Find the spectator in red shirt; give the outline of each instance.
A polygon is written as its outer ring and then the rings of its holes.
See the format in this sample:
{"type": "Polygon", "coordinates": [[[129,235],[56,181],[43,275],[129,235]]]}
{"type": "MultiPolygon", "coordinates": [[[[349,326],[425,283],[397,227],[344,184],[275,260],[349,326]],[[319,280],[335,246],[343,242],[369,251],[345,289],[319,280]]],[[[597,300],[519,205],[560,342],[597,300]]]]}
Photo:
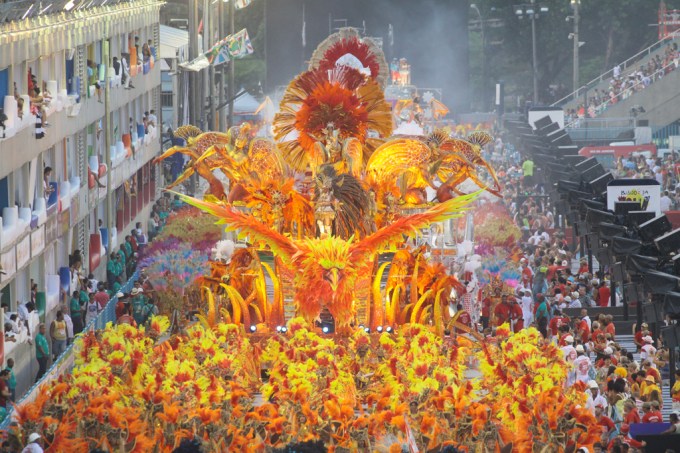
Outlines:
{"type": "Polygon", "coordinates": [[[464,310],[462,305],[458,304],[457,306],[457,310],[460,314],[457,321],[464,325],[470,327],[472,326],[472,321],[470,316],[468,312],[464,310]]]}
{"type": "Polygon", "coordinates": [[[511,311],[510,316],[512,321],[513,331],[516,333],[523,329],[524,327],[523,311],[516,298],[513,298],[511,305],[511,311]]]}
{"type": "Polygon", "coordinates": [[[598,425],[602,426],[603,428],[602,438],[605,440],[609,440],[609,434],[614,431],[616,427],[612,419],[608,417],[604,414],[606,408],[601,404],[595,405],[595,413],[598,425]]]}
{"type": "Polygon", "coordinates": [[[644,415],[641,420],[642,423],[660,423],[663,421],[663,417],[660,411],[652,407],[653,403],[659,403],[656,401],[652,402],[644,402],[642,407],[644,415]]]}
{"type": "Polygon", "coordinates": [[[578,273],[579,275],[589,273],[589,268],[587,262],[588,261],[584,258],[581,258],[579,265],[578,273]]]}
{"type": "Polygon", "coordinates": [[[590,332],[587,321],[584,319],[582,319],[576,323],[575,334],[580,337],[582,343],[588,343],[590,336],[590,332]]]}
{"type": "Polygon", "coordinates": [[[641,420],[640,415],[634,402],[628,400],[624,405],[624,414],[623,423],[631,424],[636,423],[640,423],[641,420]]]}
{"type": "Polygon", "coordinates": [[[630,425],[624,422],[621,426],[619,435],[610,442],[608,446],[608,451],[612,451],[615,444],[617,440],[622,443],[629,445],[631,447],[639,449],[646,445],[645,441],[640,442],[631,437],[629,433],[630,429],[630,425]]]}
{"type": "Polygon", "coordinates": [[[511,307],[508,301],[508,296],[504,294],[501,298],[501,303],[498,304],[495,309],[494,312],[496,323],[497,326],[500,326],[510,320],[511,312],[511,307]]]}
{"type": "Polygon", "coordinates": [[[117,319],[121,317],[125,313],[126,307],[125,294],[119,291],[116,295],[117,299],[118,299],[116,304],[115,311],[116,317],[117,319]]]}
{"type": "Polygon", "coordinates": [[[642,323],[640,329],[635,332],[634,337],[634,341],[637,347],[637,351],[639,352],[641,348],[645,343],[644,344],[643,338],[648,335],[649,335],[648,324],[646,323],[642,323]]]}
{"type": "MultiPolygon", "coordinates": [[[[491,311],[491,307],[492,303],[491,298],[487,296],[487,297],[483,299],[480,320],[482,324],[483,329],[489,328],[489,322],[491,311]]],[[[501,289],[496,289],[497,293],[499,293],[501,289]]]]}
{"type": "Polygon", "coordinates": [[[611,315],[607,315],[604,319],[604,329],[605,337],[608,333],[611,337],[611,341],[615,341],[615,326],[613,322],[613,316],[611,315]]]}
{"type": "Polygon", "coordinates": [[[603,279],[600,283],[598,290],[598,305],[601,307],[605,307],[609,306],[611,295],[610,290],[603,279]]]}
{"type": "Polygon", "coordinates": [[[550,320],[549,327],[550,332],[551,330],[551,335],[554,336],[558,335],[560,326],[565,325],[569,323],[569,318],[562,315],[562,312],[558,310],[555,312],[555,316],[550,320]]]}
{"type": "Polygon", "coordinates": [[[99,282],[97,291],[93,297],[95,302],[99,305],[99,310],[103,310],[108,303],[110,298],[104,288],[104,284],[99,282]]]}

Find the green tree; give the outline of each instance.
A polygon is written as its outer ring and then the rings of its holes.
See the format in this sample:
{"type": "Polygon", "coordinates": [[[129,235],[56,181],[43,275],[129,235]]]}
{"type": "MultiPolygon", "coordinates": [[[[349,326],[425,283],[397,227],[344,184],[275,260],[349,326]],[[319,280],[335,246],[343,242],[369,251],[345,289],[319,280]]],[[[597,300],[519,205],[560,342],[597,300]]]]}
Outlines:
{"type": "MultiPolygon", "coordinates": [[[[580,41],[585,41],[585,45],[580,48],[580,81],[584,84],[609,69],[617,63],[623,61],[656,41],[656,29],[647,25],[656,22],[657,3],[649,0],[581,0],[580,13],[580,41]]],[[[488,65],[489,83],[502,78],[506,83],[506,95],[530,100],[532,92],[532,48],[531,21],[525,16],[520,19],[515,13],[515,8],[505,0],[481,0],[474,2],[484,17],[501,19],[503,26],[486,28],[487,46],[485,56],[488,65]]],[[[573,14],[570,0],[545,0],[536,3],[538,11],[540,6],[548,6],[549,12],[540,13],[536,23],[536,38],[539,96],[544,103],[571,92],[573,68],[573,43],[568,37],[573,30],[573,23],[564,19],[573,14]]],[[[481,54],[481,45],[470,54],[470,70],[479,70],[481,54]]],[[[470,20],[477,19],[476,12],[470,11],[470,20]]],[[[477,76],[473,72],[471,80],[477,76]]]]}

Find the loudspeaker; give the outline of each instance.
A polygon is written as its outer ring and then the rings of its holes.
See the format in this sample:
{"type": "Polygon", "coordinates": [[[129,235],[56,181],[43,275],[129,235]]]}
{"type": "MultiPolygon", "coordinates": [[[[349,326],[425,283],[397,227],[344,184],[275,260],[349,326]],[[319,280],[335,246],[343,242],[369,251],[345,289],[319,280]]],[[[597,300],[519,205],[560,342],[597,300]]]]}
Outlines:
{"type": "Polygon", "coordinates": [[[660,237],[654,240],[657,247],[661,253],[667,255],[676,252],[680,249],[680,228],[675,230],[667,233],[660,237]]]}
{"type": "MultiPolygon", "coordinates": [[[[656,216],[654,211],[629,211],[625,218],[625,222],[627,226],[631,228],[638,229],[640,225],[652,219],[656,216]]],[[[638,207],[639,207],[639,203],[635,203],[638,207]]],[[[614,204],[618,204],[621,202],[617,202],[614,204]]],[[[625,203],[630,203],[628,202],[622,202],[625,203]]]]}
{"type": "Polygon", "coordinates": [[[664,339],[664,344],[670,348],[677,348],[680,344],[680,325],[672,325],[670,326],[661,327],[660,331],[664,339]]]}
{"type": "Polygon", "coordinates": [[[615,262],[611,267],[612,274],[614,278],[614,280],[618,282],[622,282],[625,281],[625,272],[624,267],[622,262],[615,262]]]}
{"type": "Polygon", "coordinates": [[[615,205],[614,211],[616,215],[626,215],[630,212],[639,210],[640,206],[640,203],[632,201],[617,201],[613,204],[615,205]]]}
{"type": "Polygon", "coordinates": [[[576,154],[577,155],[565,155],[560,159],[567,167],[574,166],[586,160],[586,158],[587,157],[576,154]]]}
{"type": "Polygon", "coordinates": [[[639,253],[642,246],[642,242],[638,240],[625,238],[626,237],[613,237],[612,244],[612,250],[615,255],[620,256],[625,256],[639,253]]]}
{"type": "Polygon", "coordinates": [[[599,194],[607,190],[607,186],[614,178],[612,174],[607,172],[593,180],[590,180],[589,184],[594,194],[599,194]]]}
{"type": "Polygon", "coordinates": [[[651,241],[656,238],[672,230],[672,226],[669,220],[665,215],[661,215],[650,220],[640,225],[638,230],[641,238],[647,241],[651,241]]]}
{"type": "Polygon", "coordinates": [[[680,278],[676,276],[653,270],[649,270],[642,274],[644,284],[646,289],[650,292],[657,294],[663,294],[670,291],[674,291],[678,289],[678,283],[680,283],[680,278]]]}
{"type": "Polygon", "coordinates": [[[645,319],[649,323],[657,323],[663,321],[663,308],[660,304],[654,303],[649,303],[642,306],[645,319]]]}
{"type": "Polygon", "coordinates": [[[599,231],[599,227],[601,222],[610,223],[615,223],[615,216],[611,212],[592,209],[588,208],[586,215],[586,221],[589,225],[593,231],[599,231]]]}
{"type": "Polygon", "coordinates": [[[550,116],[546,115],[546,116],[542,117],[534,122],[534,127],[538,130],[547,126],[553,123],[553,122],[550,116]]]}
{"type": "Polygon", "coordinates": [[[652,269],[656,269],[658,265],[658,259],[653,257],[640,255],[636,254],[632,254],[627,256],[626,261],[626,267],[629,271],[637,273],[642,275],[648,271],[652,269]]]}
{"type": "Polygon", "coordinates": [[[590,168],[594,166],[601,165],[595,158],[591,157],[586,159],[579,163],[574,166],[574,169],[580,173],[581,173],[590,168]]]}

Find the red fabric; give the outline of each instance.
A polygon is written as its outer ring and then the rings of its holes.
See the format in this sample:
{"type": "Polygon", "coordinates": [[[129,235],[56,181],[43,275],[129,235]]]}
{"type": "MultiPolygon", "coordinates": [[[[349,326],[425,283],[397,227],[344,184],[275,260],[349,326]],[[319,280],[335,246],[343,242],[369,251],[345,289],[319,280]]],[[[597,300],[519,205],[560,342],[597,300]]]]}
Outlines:
{"type": "Polygon", "coordinates": [[[125,304],[120,299],[116,304],[115,310],[115,314],[117,319],[121,318],[125,312],[125,304]]]}
{"type": "Polygon", "coordinates": [[[639,346],[643,345],[643,334],[641,329],[634,334],[634,339],[635,343],[639,346]]]}
{"type": "Polygon", "coordinates": [[[506,322],[510,319],[511,310],[511,306],[506,303],[499,303],[496,307],[494,313],[496,317],[496,325],[499,326],[506,322]]]}
{"type": "Polygon", "coordinates": [[[3,391],[8,388],[7,384],[4,379],[0,379],[0,404],[3,408],[7,406],[7,397],[3,395],[2,394],[3,391]]]}
{"type": "Polygon", "coordinates": [[[522,270],[522,274],[523,278],[527,279],[533,287],[533,273],[529,267],[527,266],[522,270]]]}
{"type": "Polygon", "coordinates": [[[588,341],[590,337],[590,330],[588,326],[588,324],[585,320],[581,320],[579,323],[579,328],[582,342],[584,343],[588,342],[588,341]]]}
{"type": "Polygon", "coordinates": [[[611,418],[608,417],[604,415],[602,415],[598,420],[598,425],[602,426],[606,428],[608,432],[614,429],[615,429],[615,425],[611,418]]]}
{"type": "Polygon", "coordinates": [[[610,299],[611,293],[610,295],[610,290],[607,286],[603,286],[598,289],[598,305],[601,307],[605,307],[609,306],[610,299]]]}
{"type": "Polygon", "coordinates": [[[490,298],[486,297],[482,302],[482,307],[481,316],[486,317],[490,317],[491,302],[490,298]]]}
{"type": "Polygon", "coordinates": [[[516,333],[523,329],[524,327],[523,313],[520,304],[514,303],[511,308],[511,317],[513,321],[513,331],[516,333]]]}
{"type": "Polygon", "coordinates": [[[98,303],[99,307],[100,310],[105,309],[104,308],[110,300],[109,296],[106,292],[102,291],[98,291],[93,297],[94,301],[98,303]]]}
{"type": "Polygon", "coordinates": [[[559,330],[560,326],[568,323],[568,318],[560,316],[558,316],[551,319],[549,324],[549,328],[552,333],[552,335],[557,335],[559,330]]]}
{"type": "Polygon", "coordinates": [[[640,416],[636,408],[633,408],[631,411],[626,414],[624,418],[623,423],[631,424],[636,423],[640,423],[640,416]]]}
{"type": "Polygon", "coordinates": [[[472,323],[470,315],[465,311],[461,311],[461,313],[458,318],[458,321],[462,324],[471,327],[472,323]]]}
{"type": "Polygon", "coordinates": [[[659,411],[650,411],[643,416],[641,422],[644,423],[660,423],[663,421],[663,417],[661,412],[659,411]]]}
{"type": "Polygon", "coordinates": [[[615,326],[613,322],[610,322],[605,328],[605,335],[610,333],[612,341],[615,337],[615,326]]]}

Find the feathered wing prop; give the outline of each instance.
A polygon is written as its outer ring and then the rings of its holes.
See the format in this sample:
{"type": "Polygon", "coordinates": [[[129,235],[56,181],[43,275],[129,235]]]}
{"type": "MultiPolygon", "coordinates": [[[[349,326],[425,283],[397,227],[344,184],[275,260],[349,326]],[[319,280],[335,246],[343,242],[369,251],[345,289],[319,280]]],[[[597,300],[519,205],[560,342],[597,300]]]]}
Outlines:
{"type": "Polygon", "coordinates": [[[370,181],[379,187],[395,181],[397,177],[404,176],[414,187],[423,188],[429,185],[430,176],[428,173],[431,160],[433,156],[430,147],[422,141],[408,138],[398,138],[384,143],[375,150],[369,159],[366,167],[366,171],[370,181]]]}
{"type": "Polygon", "coordinates": [[[439,204],[422,213],[415,214],[400,218],[388,226],[382,228],[376,232],[360,241],[352,245],[350,253],[353,261],[363,259],[368,255],[373,254],[396,239],[400,239],[404,235],[410,237],[419,234],[421,229],[428,227],[431,223],[442,221],[460,216],[465,210],[467,206],[481,194],[483,189],[468,195],[460,196],[439,204]]]}
{"type": "Polygon", "coordinates": [[[274,254],[280,257],[286,262],[291,260],[297,249],[293,242],[284,236],[273,230],[263,223],[255,219],[251,216],[232,210],[229,205],[200,200],[180,193],[173,193],[181,198],[183,201],[204,211],[218,218],[218,224],[226,224],[226,231],[237,231],[241,234],[249,236],[253,242],[260,241],[268,245],[274,254]]]}
{"type": "Polygon", "coordinates": [[[204,132],[199,128],[192,125],[185,125],[181,126],[174,131],[174,136],[187,140],[192,137],[200,136],[204,132]]]}
{"type": "MultiPolygon", "coordinates": [[[[364,223],[365,213],[369,203],[368,195],[358,180],[350,174],[338,174],[332,165],[325,165],[319,168],[318,179],[329,178],[332,182],[332,186],[333,198],[339,203],[335,210],[336,216],[334,223],[334,235],[343,239],[347,240],[358,233],[362,236],[366,233],[364,223]]],[[[319,198],[319,186],[316,187],[316,197],[319,198]]]]}

